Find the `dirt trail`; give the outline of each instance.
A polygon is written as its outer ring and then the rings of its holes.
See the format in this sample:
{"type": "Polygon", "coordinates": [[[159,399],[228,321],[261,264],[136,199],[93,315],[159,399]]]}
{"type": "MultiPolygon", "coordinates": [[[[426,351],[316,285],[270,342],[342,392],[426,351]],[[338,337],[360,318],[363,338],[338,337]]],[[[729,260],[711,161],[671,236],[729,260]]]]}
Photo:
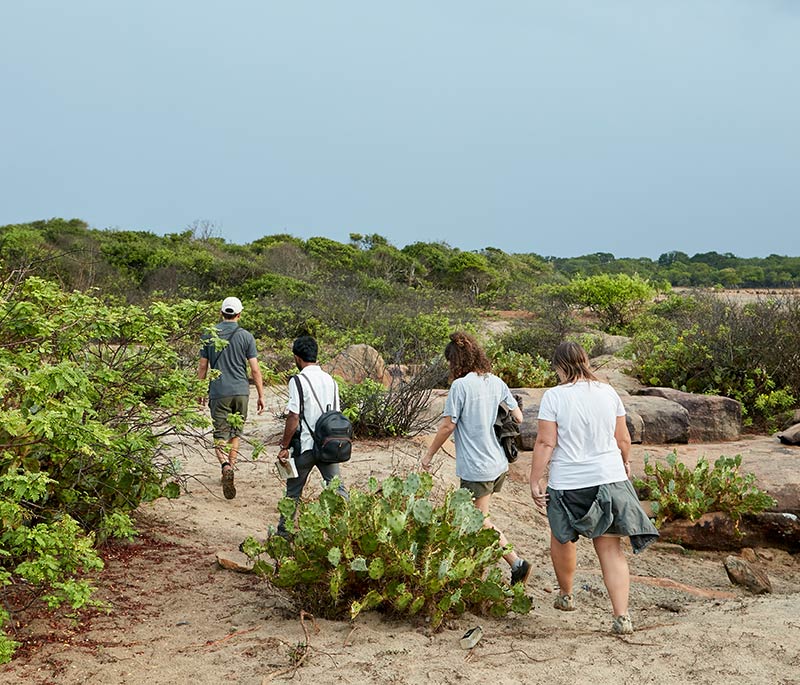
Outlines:
{"type": "MultiPolygon", "coordinates": [[[[20,635],[27,641],[18,658],[0,670],[0,682],[174,684],[281,682],[292,677],[293,661],[305,655],[294,681],[317,683],[434,683],[469,682],[570,684],[609,681],[617,683],[731,683],[800,685],[800,565],[797,558],[778,550],[757,550],[774,586],[772,595],[754,597],[729,583],[719,553],[683,553],[666,544],[637,556],[629,554],[632,578],[631,605],[636,632],[627,639],[611,636],[609,603],[590,543],[580,543],[576,595],[579,611],[564,614],[552,608],[553,571],[549,559],[547,522],[533,509],[525,479],[511,478],[493,504],[493,519],[535,568],[527,587],[537,606],[530,614],[500,620],[466,614],[435,635],[420,626],[370,613],[351,623],[304,619],[284,596],[253,576],[219,569],[214,556],[219,549],[233,550],[247,534],[261,535],[277,518],[275,506],[283,487],[274,472],[272,452],[257,463],[241,461],[237,474],[237,498],[229,501],[221,497],[218,468],[207,453],[190,449],[184,456],[186,471],[196,475],[183,498],[142,506],[137,519],[143,535],[134,545],[115,545],[105,550],[106,570],[98,579],[98,596],[112,606],[110,613],[86,612],[77,617],[29,617],[20,635]],[[469,653],[458,647],[461,634],[474,625],[483,625],[483,639],[469,653]]],[[[348,485],[413,470],[422,447],[412,440],[387,443],[359,443],[344,472],[348,485]]],[[[774,480],[788,469],[796,476],[800,449],[784,454],[763,440],[742,443],[745,460],[774,480]]],[[[729,445],[679,446],[681,458],[730,454],[729,445]]],[[[280,425],[268,410],[250,426],[261,438],[278,432],[280,425]]],[[[441,455],[437,486],[443,488],[455,483],[452,458],[441,455]]],[[[635,448],[634,461],[660,448],[635,448]]],[[[321,484],[314,481],[306,493],[315,496],[321,484]]]]}

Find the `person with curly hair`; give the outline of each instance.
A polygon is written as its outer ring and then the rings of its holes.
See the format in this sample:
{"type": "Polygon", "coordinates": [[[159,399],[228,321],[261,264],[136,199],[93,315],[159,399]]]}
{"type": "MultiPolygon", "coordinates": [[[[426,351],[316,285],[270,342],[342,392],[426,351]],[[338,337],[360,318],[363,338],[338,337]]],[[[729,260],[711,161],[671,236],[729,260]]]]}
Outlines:
{"type": "MultiPolygon", "coordinates": [[[[508,542],[503,532],[496,528],[489,517],[489,507],[492,494],[500,492],[508,470],[508,461],[493,429],[499,404],[504,401],[512,412],[513,419],[518,423],[522,422],[522,412],[507,385],[498,377],[491,373],[491,363],[482,348],[472,336],[461,331],[450,334],[450,341],[445,349],[445,358],[449,362],[451,386],[438,430],[421,461],[422,469],[430,471],[432,458],[450,436],[454,436],[456,456],[456,474],[460,479],[460,486],[472,492],[475,506],[485,515],[484,526],[498,531],[501,546],[506,547],[508,542]]],[[[503,556],[511,568],[511,584],[526,583],[531,571],[531,564],[511,550],[503,556]]]]}
{"type": "Polygon", "coordinates": [[[646,515],[630,482],[630,463],[628,459],[631,443],[623,405],[617,393],[609,384],[599,381],[593,372],[586,351],[575,342],[563,342],[555,350],[552,362],[561,384],[545,391],[539,408],[538,429],[530,472],[530,489],[535,505],[547,514],[551,532],[551,557],[559,588],[553,607],[565,611],[574,611],[573,584],[577,563],[576,541],[580,535],[592,540],[611,602],[613,614],[612,633],[629,635],[634,629],[628,611],[629,585],[629,567],[621,546],[620,537],[627,535],[636,554],[658,539],[658,532],[646,515]],[[549,477],[547,487],[543,489],[542,479],[549,463],[549,477]]]}

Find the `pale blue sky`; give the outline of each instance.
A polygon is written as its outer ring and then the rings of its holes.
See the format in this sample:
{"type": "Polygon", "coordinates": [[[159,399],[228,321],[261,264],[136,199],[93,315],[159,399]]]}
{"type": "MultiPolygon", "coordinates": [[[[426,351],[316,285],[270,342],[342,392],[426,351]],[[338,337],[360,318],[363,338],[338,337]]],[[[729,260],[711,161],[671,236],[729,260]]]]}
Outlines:
{"type": "Polygon", "coordinates": [[[732,252],[742,257],[800,253],[800,4],[792,0],[551,0],[440,0],[303,2],[170,0],[27,0],[0,4],[0,225],[50,217],[83,218],[93,227],[178,232],[196,220],[212,221],[226,240],[241,244],[278,231],[346,241],[350,232],[384,234],[394,245],[441,240],[467,251],[493,245],[506,251],[570,257],[599,251],[654,258],[668,250],[732,252]]]}

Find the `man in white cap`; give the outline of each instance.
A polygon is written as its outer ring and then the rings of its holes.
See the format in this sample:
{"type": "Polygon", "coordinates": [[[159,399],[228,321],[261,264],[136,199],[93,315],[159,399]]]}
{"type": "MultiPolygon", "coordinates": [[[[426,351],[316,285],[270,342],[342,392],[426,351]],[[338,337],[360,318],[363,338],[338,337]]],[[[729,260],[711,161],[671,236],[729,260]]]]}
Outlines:
{"type": "Polygon", "coordinates": [[[209,383],[209,404],[212,420],[216,455],[221,465],[223,494],[228,499],[235,498],[234,470],[239,448],[239,442],[244,422],[247,417],[249,396],[248,365],[258,394],[257,408],[260,415],[264,409],[263,379],[258,362],[254,336],[238,324],[244,306],[237,297],[226,297],[221,306],[221,320],[216,326],[216,335],[228,344],[218,350],[210,335],[203,336],[203,345],[200,352],[198,376],[201,380],[206,378],[209,368],[220,370],[220,375],[209,383]],[[228,418],[234,414],[241,416],[231,423],[228,418]]]}

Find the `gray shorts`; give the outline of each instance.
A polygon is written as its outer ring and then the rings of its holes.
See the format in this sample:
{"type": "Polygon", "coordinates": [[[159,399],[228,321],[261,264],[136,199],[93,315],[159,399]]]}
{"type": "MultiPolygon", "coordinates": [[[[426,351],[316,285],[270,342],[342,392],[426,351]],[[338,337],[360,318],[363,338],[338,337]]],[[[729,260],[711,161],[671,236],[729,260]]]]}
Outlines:
{"type": "Polygon", "coordinates": [[[478,499],[484,496],[500,492],[508,471],[506,471],[493,481],[479,482],[481,481],[468,481],[461,478],[460,487],[469,490],[473,495],[473,499],[478,499]]]}
{"type": "Polygon", "coordinates": [[[235,396],[210,399],[209,404],[213,427],[213,436],[215,440],[223,440],[227,441],[234,437],[238,437],[242,435],[242,428],[235,428],[228,423],[228,417],[232,414],[239,414],[242,418],[242,423],[247,419],[249,396],[235,396]]]}
{"type": "Polygon", "coordinates": [[[547,487],[548,498],[547,513],[552,534],[561,543],[574,542],[581,536],[592,539],[602,535],[630,537],[634,553],[640,552],[659,537],[658,532],[642,508],[634,489],[629,480],[572,490],[557,490],[547,487]]]}

